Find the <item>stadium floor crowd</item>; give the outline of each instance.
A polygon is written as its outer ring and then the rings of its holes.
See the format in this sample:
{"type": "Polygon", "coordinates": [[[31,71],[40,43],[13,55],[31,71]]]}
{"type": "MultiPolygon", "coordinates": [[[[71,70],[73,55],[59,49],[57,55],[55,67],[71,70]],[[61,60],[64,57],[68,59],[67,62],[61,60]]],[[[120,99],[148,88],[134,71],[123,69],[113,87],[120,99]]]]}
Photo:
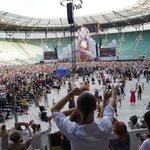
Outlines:
{"type": "MultiPolygon", "coordinates": [[[[135,88],[135,84],[137,83],[137,79],[134,79],[134,77],[131,81],[127,80],[125,88],[126,97],[122,100],[122,104],[120,108],[119,103],[117,107],[118,112],[118,116],[115,117],[120,121],[126,122],[127,127],[128,125],[129,118],[134,115],[138,115],[136,116],[142,117],[147,110],[146,111],[146,106],[147,106],[150,100],[149,91],[150,87],[150,83],[146,83],[146,79],[142,76],[141,76],[139,84],[145,83],[144,84],[144,90],[142,94],[142,99],[140,100],[136,99],[136,101],[135,106],[131,106],[130,103],[130,89],[135,88]]],[[[24,115],[17,115],[19,123],[20,122],[28,122],[33,119],[35,122],[41,124],[41,128],[43,129],[47,129],[49,123],[41,121],[38,114],[39,114],[40,111],[39,108],[34,106],[34,104],[32,104],[29,108],[28,115],[22,114],[24,115]]],[[[50,109],[53,104],[53,98],[55,102],[56,102],[62,98],[66,93],[67,95],[67,87],[61,87],[59,94],[56,91],[52,90],[48,97],[49,108],[46,108],[46,111],[48,116],[52,114],[51,113],[50,109]]],[[[7,119],[5,123],[8,129],[12,128],[14,125],[15,119],[13,116],[13,119],[7,119]]],[[[90,92],[94,94],[94,89],[99,89],[104,85],[99,85],[96,79],[95,85],[90,85],[90,92]]],[[[54,121],[53,120],[51,121],[52,125],[52,133],[58,130],[56,126],[54,121]]],[[[82,77],[79,77],[79,79],[75,80],[75,85],[79,87],[81,82],[82,82],[82,77]]],[[[42,99],[41,103],[40,101],[40,106],[44,106],[44,100],[42,99]]],[[[68,105],[69,104],[65,105],[64,110],[68,109],[68,105]]],[[[115,85],[119,83],[111,83],[111,85],[115,85]]],[[[96,72],[91,76],[96,76],[96,72]]],[[[128,131],[132,130],[128,127],[128,129],[128,131]]],[[[140,118],[139,118],[138,122],[140,123],[140,118]]],[[[102,94],[102,91],[100,91],[100,94],[102,94]]],[[[96,118],[96,113],[98,112],[95,112],[95,116],[96,118]]],[[[76,99],[78,97],[75,97],[75,101],[76,99]]]]}

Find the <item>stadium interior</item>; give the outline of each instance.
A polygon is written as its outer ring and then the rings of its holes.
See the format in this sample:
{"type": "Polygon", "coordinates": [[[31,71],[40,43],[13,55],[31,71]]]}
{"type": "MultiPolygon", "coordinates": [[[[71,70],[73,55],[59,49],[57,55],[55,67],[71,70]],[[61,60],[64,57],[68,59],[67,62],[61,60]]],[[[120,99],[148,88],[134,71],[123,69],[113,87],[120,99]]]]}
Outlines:
{"type": "MultiPolygon", "coordinates": [[[[51,18],[47,19],[43,18],[35,18],[12,13],[3,11],[0,10],[0,66],[12,66],[31,65],[43,63],[47,64],[51,62],[73,62],[73,59],[77,59],[77,56],[72,56],[72,51],[78,51],[78,47],[76,45],[79,39],[79,30],[86,24],[92,24],[99,23],[99,26],[96,26],[94,31],[92,33],[88,33],[89,36],[88,39],[91,43],[90,45],[94,44],[94,56],[96,57],[91,57],[90,61],[94,60],[100,62],[104,60],[107,61],[116,60],[120,62],[125,61],[141,60],[141,61],[150,59],[150,0],[139,0],[136,4],[120,10],[114,10],[110,12],[93,14],[95,15],[80,16],[76,16],[72,24],[68,23],[68,19],[63,17],[57,18],[51,18]],[[108,49],[114,48],[115,50],[114,54],[115,58],[110,57],[102,56],[102,49],[108,49]],[[48,60],[45,60],[44,51],[50,51],[52,56],[48,57],[48,60]]],[[[132,150],[136,150],[138,146],[137,141],[134,137],[135,133],[139,132],[143,133],[148,131],[144,129],[139,129],[139,131],[135,130],[129,130],[131,136],[132,142],[132,150]]],[[[36,107],[36,109],[31,110],[33,116],[31,115],[27,118],[18,116],[20,120],[23,121],[35,118],[36,121],[39,121],[37,114],[39,111],[36,107]]],[[[52,148],[49,139],[51,139],[49,134],[45,136],[44,141],[46,144],[45,150],[52,148]]],[[[128,108],[123,110],[123,117],[125,117],[125,121],[127,124],[132,107],[129,111],[128,108]]],[[[144,105],[148,101],[150,97],[148,93],[149,85],[146,85],[146,90],[144,105]]],[[[57,95],[56,100],[66,92],[65,87],[62,91],[59,96],[54,92],[52,92],[53,96],[57,95]]],[[[144,112],[142,103],[138,101],[139,107],[137,108],[142,109],[139,115],[144,112]]],[[[6,121],[7,127],[14,122],[14,118],[10,121],[6,121]]],[[[131,89],[134,85],[133,80],[129,85],[131,89]]],[[[47,128],[46,127],[43,122],[42,124],[43,128],[47,128]]],[[[137,113],[138,113],[138,110],[133,110],[137,113]]],[[[141,82],[145,82],[144,78],[141,82]]],[[[93,87],[98,89],[98,86],[93,87]]],[[[51,110],[48,110],[49,115],[51,110]]],[[[90,26],[88,30],[91,30],[90,26]]],[[[108,52],[107,55],[111,55],[108,52]]],[[[2,98],[0,101],[2,104],[2,98]]],[[[127,96],[129,99],[129,94],[127,96]]],[[[56,128],[55,126],[53,132],[56,128]]],[[[118,111],[121,113],[121,110],[118,111]]],[[[127,104],[123,102],[125,105],[127,104]]]]}

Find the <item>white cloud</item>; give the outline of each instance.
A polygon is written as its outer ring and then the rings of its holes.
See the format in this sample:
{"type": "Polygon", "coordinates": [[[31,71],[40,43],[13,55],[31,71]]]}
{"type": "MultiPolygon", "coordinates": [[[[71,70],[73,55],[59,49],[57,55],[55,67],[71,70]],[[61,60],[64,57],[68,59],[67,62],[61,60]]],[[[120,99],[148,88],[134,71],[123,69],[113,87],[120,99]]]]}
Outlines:
{"type": "MultiPolygon", "coordinates": [[[[0,10],[22,15],[27,16],[35,17],[40,18],[55,18],[66,17],[67,15],[67,9],[59,4],[60,1],[58,0],[0,0],[0,10]]],[[[136,3],[139,0],[102,0],[104,1],[96,0],[83,0],[83,2],[82,9],[77,10],[74,12],[75,16],[81,16],[88,15],[105,12],[109,12],[110,11],[124,8],[136,3]]]]}

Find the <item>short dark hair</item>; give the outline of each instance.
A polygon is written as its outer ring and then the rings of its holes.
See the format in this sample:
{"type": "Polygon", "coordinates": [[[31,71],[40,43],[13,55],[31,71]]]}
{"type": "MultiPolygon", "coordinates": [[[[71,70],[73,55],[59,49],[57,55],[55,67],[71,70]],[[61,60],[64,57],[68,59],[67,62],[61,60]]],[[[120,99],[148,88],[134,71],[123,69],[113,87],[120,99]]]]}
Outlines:
{"type": "Polygon", "coordinates": [[[37,128],[37,124],[36,123],[32,123],[34,124],[31,124],[31,127],[33,130],[37,128]]]}
{"type": "Polygon", "coordinates": [[[21,133],[19,131],[15,130],[13,131],[12,131],[9,137],[10,140],[15,143],[18,143],[22,137],[21,138],[21,133]]]}
{"type": "Polygon", "coordinates": [[[37,131],[41,130],[41,125],[39,124],[37,124],[37,131]]]}

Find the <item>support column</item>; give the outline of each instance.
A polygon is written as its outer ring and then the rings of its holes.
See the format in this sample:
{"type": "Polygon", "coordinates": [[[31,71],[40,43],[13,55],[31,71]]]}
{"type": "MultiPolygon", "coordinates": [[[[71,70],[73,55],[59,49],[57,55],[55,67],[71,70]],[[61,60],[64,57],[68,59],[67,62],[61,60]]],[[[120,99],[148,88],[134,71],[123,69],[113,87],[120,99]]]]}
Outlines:
{"type": "Polygon", "coordinates": [[[75,27],[73,23],[71,26],[70,24],[70,33],[71,41],[71,45],[72,59],[72,71],[73,77],[76,72],[76,56],[75,43],[75,27]]]}

